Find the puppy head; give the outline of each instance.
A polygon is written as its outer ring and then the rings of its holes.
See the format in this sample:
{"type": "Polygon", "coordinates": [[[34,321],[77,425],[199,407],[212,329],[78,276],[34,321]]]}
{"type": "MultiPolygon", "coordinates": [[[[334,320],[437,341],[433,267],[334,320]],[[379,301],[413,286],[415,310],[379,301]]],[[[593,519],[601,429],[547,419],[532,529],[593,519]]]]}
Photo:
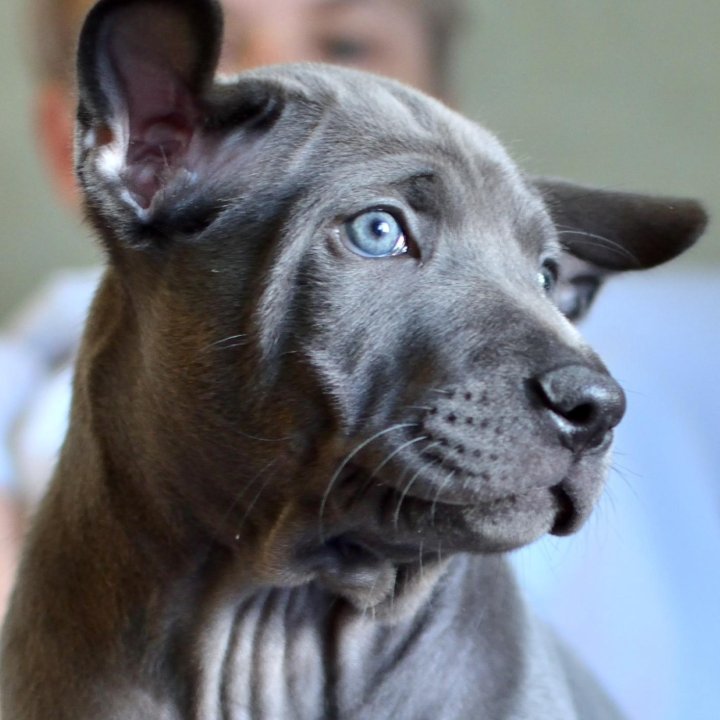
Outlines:
{"type": "Polygon", "coordinates": [[[492,135],[433,100],[392,81],[344,69],[307,65],[263,69],[214,82],[221,31],[220,11],[211,0],[102,0],[89,17],[80,42],[77,167],[88,211],[109,253],[109,271],[93,312],[77,388],[92,382],[93,438],[116,463],[128,469],[128,492],[138,493],[160,518],[173,505],[220,542],[236,549],[268,582],[289,583],[316,577],[362,604],[380,601],[393,583],[378,581],[427,557],[460,551],[495,552],[516,548],[547,532],[570,533],[586,518],[601,487],[611,435],[625,408],[622,392],[569,322],[583,316],[607,274],[657,265],[679,254],[695,240],[706,222],[702,209],[692,201],[607,192],[523,176],[492,135]]]}

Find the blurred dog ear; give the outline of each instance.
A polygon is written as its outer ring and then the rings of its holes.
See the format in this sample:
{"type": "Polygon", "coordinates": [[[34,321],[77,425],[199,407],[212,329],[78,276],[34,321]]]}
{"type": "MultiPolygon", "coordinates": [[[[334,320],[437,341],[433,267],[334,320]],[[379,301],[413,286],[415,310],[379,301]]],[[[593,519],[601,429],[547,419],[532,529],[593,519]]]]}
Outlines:
{"type": "Polygon", "coordinates": [[[554,179],[538,178],[531,181],[540,193],[556,227],[564,257],[560,264],[554,298],[562,312],[572,320],[578,320],[586,313],[604,279],[612,273],[651,268],[673,259],[692,246],[702,233],[707,223],[707,216],[702,206],[694,200],[601,190],[554,179]]]}

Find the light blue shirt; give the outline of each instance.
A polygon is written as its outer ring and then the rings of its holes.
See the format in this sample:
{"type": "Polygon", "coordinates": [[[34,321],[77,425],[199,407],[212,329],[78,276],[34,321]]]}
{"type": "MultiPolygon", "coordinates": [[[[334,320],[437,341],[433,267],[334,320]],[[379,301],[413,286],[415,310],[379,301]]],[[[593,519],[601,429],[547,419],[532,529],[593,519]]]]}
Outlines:
{"type": "Polygon", "coordinates": [[[627,391],[628,413],[617,431],[613,465],[605,495],[585,528],[572,538],[548,538],[514,555],[520,581],[536,610],[550,622],[594,671],[633,720],[717,720],[720,716],[720,417],[720,274],[654,272],[614,279],[602,293],[583,332],[627,391]]]}

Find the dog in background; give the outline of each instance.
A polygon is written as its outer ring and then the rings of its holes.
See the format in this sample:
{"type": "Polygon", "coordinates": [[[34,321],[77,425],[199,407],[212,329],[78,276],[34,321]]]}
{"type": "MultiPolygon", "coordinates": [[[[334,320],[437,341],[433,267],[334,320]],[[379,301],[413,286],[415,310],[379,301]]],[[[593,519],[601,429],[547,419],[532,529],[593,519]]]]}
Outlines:
{"type": "Polygon", "coordinates": [[[90,217],[108,254],[108,267],[92,308],[76,373],[71,425],[57,471],[31,532],[2,643],[2,709],[7,720],[372,719],[609,719],[618,713],[588,675],[525,609],[501,555],[550,532],[561,536],[581,527],[601,489],[614,427],[624,414],[624,393],[570,323],[584,314],[607,274],[665,263],[691,245],[705,226],[705,212],[693,201],[603,191],[523,175],[491,134],[426,96],[388,79],[316,64],[268,68],[214,81],[223,23],[215,0],[100,0],[85,22],[78,53],[77,171],[90,217]]]}

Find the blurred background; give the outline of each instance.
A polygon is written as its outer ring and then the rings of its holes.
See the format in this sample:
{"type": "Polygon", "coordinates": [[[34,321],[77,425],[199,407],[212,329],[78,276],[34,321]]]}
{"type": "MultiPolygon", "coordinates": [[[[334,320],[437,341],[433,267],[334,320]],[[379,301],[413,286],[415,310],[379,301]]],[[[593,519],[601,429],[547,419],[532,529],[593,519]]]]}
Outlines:
{"type": "MultiPolygon", "coordinates": [[[[468,0],[468,20],[461,34],[455,72],[456,106],[497,133],[521,165],[534,173],[557,175],[600,185],[703,197],[712,215],[720,215],[720,42],[720,3],[694,0],[678,3],[667,0],[546,0],[537,3],[530,0],[468,0]]],[[[28,31],[24,0],[4,0],[0,5],[0,61],[2,69],[2,111],[0,115],[0,216],[3,222],[0,243],[0,315],[1,319],[55,267],[97,263],[98,254],[87,229],[73,213],[58,206],[35,150],[31,113],[31,77],[27,60],[28,31]]],[[[719,230],[714,226],[706,240],[674,266],[720,264],[719,230]]]]}

